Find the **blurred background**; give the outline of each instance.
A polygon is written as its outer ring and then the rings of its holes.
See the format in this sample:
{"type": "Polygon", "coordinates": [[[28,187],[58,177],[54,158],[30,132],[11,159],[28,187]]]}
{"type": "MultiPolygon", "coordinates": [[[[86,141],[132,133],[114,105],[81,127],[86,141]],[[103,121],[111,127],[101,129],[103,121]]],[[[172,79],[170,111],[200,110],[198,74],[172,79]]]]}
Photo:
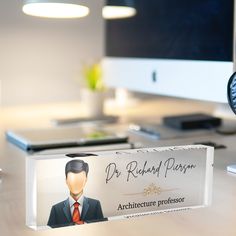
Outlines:
{"type": "Polygon", "coordinates": [[[0,0],[0,64],[1,104],[3,107],[8,106],[12,106],[38,104],[60,102],[74,101],[78,100],[80,96],[79,91],[80,86],[78,81],[81,74],[81,64],[100,60],[104,54],[104,38],[105,22],[102,17],[102,7],[104,4],[104,0],[88,0],[86,4],[90,9],[90,13],[86,18],[72,19],[49,19],[29,16],[22,13],[22,1],[16,0],[6,1],[0,0]]]}

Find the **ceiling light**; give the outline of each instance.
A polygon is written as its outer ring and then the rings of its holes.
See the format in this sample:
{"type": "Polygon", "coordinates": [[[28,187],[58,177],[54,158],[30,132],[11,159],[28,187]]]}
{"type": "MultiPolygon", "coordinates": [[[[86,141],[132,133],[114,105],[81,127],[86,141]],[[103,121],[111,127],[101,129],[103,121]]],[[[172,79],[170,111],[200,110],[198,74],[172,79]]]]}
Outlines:
{"type": "Polygon", "coordinates": [[[106,6],[104,6],[103,11],[103,17],[106,19],[113,19],[126,18],[134,16],[136,13],[135,5],[133,0],[107,0],[106,6]]]}
{"type": "Polygon", "coordinates": [[[22,9],[25,14],[33,16],[52,18],[78,18],[87,16],[89,13],[89,8],[83,5],[79,5],[80,1],[72,0],[24,0],[24,5],[22,9]]]}

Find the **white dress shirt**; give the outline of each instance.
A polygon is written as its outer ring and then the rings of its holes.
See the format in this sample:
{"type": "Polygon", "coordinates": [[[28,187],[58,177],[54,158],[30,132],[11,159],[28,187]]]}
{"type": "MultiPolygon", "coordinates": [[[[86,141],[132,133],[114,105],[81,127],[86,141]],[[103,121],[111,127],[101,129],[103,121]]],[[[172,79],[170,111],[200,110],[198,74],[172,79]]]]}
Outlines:
{"type": "Polygon", "coordinates": [[[79,203],[79,208],[80,216],[82,215],[83,203],[84,197],[83,193],[77,201],[76,201],[70,196],[69,195],[69,200],[71,215],[73,218],[74,207],[74,203],[77,202],[79,203]]]}

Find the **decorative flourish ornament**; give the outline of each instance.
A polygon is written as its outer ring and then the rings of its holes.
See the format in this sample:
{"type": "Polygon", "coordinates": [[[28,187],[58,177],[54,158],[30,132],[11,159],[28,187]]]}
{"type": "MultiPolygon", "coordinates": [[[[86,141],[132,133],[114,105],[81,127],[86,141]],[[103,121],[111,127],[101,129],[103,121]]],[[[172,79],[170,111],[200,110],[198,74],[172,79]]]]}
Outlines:
{"type": "Polygon", "coordinates": [[[139,195],[148,196],[155,195],[159,195],[164,192],[173,191],[179,190],[177,189],[179,188],[167,189],[162,189],[162,188],[158,186],[153,183],[151,183],[148,187],[144,188],[145,189],[141,192],[139,193],[123,194],[126,195],[130,196],[135,195],[139,195]]]}

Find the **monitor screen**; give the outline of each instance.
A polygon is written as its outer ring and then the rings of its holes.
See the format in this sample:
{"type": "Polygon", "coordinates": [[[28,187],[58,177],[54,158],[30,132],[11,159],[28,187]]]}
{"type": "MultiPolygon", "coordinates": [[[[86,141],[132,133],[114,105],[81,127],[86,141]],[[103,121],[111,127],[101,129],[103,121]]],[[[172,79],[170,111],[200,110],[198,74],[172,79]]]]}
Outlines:
{"type": "Polygon", "coordinates": [[[104,61],[105,69],[105,73],[109,85],[116,87],[125,87],[129,89],[143,92],[173,96],[205,100],[224,102],[226,101],[226,90],[222,90],[233,70],[233,44],[234,12],[234,0],[182,0],[178,1],[172,0],[135,0],[137,13],[134,17],[120,20],[112,20],[106,22],[106,57],[104,61]],[[208,88],[200,97],[193,89],[202,91],[205,86],[212,86],[213,91],[217,94],[211,95],[208,88]],[[192,92],[186,94],[186,89],[192,92]],[[169,88],[172,83],[172,90],[169,88]]]}

